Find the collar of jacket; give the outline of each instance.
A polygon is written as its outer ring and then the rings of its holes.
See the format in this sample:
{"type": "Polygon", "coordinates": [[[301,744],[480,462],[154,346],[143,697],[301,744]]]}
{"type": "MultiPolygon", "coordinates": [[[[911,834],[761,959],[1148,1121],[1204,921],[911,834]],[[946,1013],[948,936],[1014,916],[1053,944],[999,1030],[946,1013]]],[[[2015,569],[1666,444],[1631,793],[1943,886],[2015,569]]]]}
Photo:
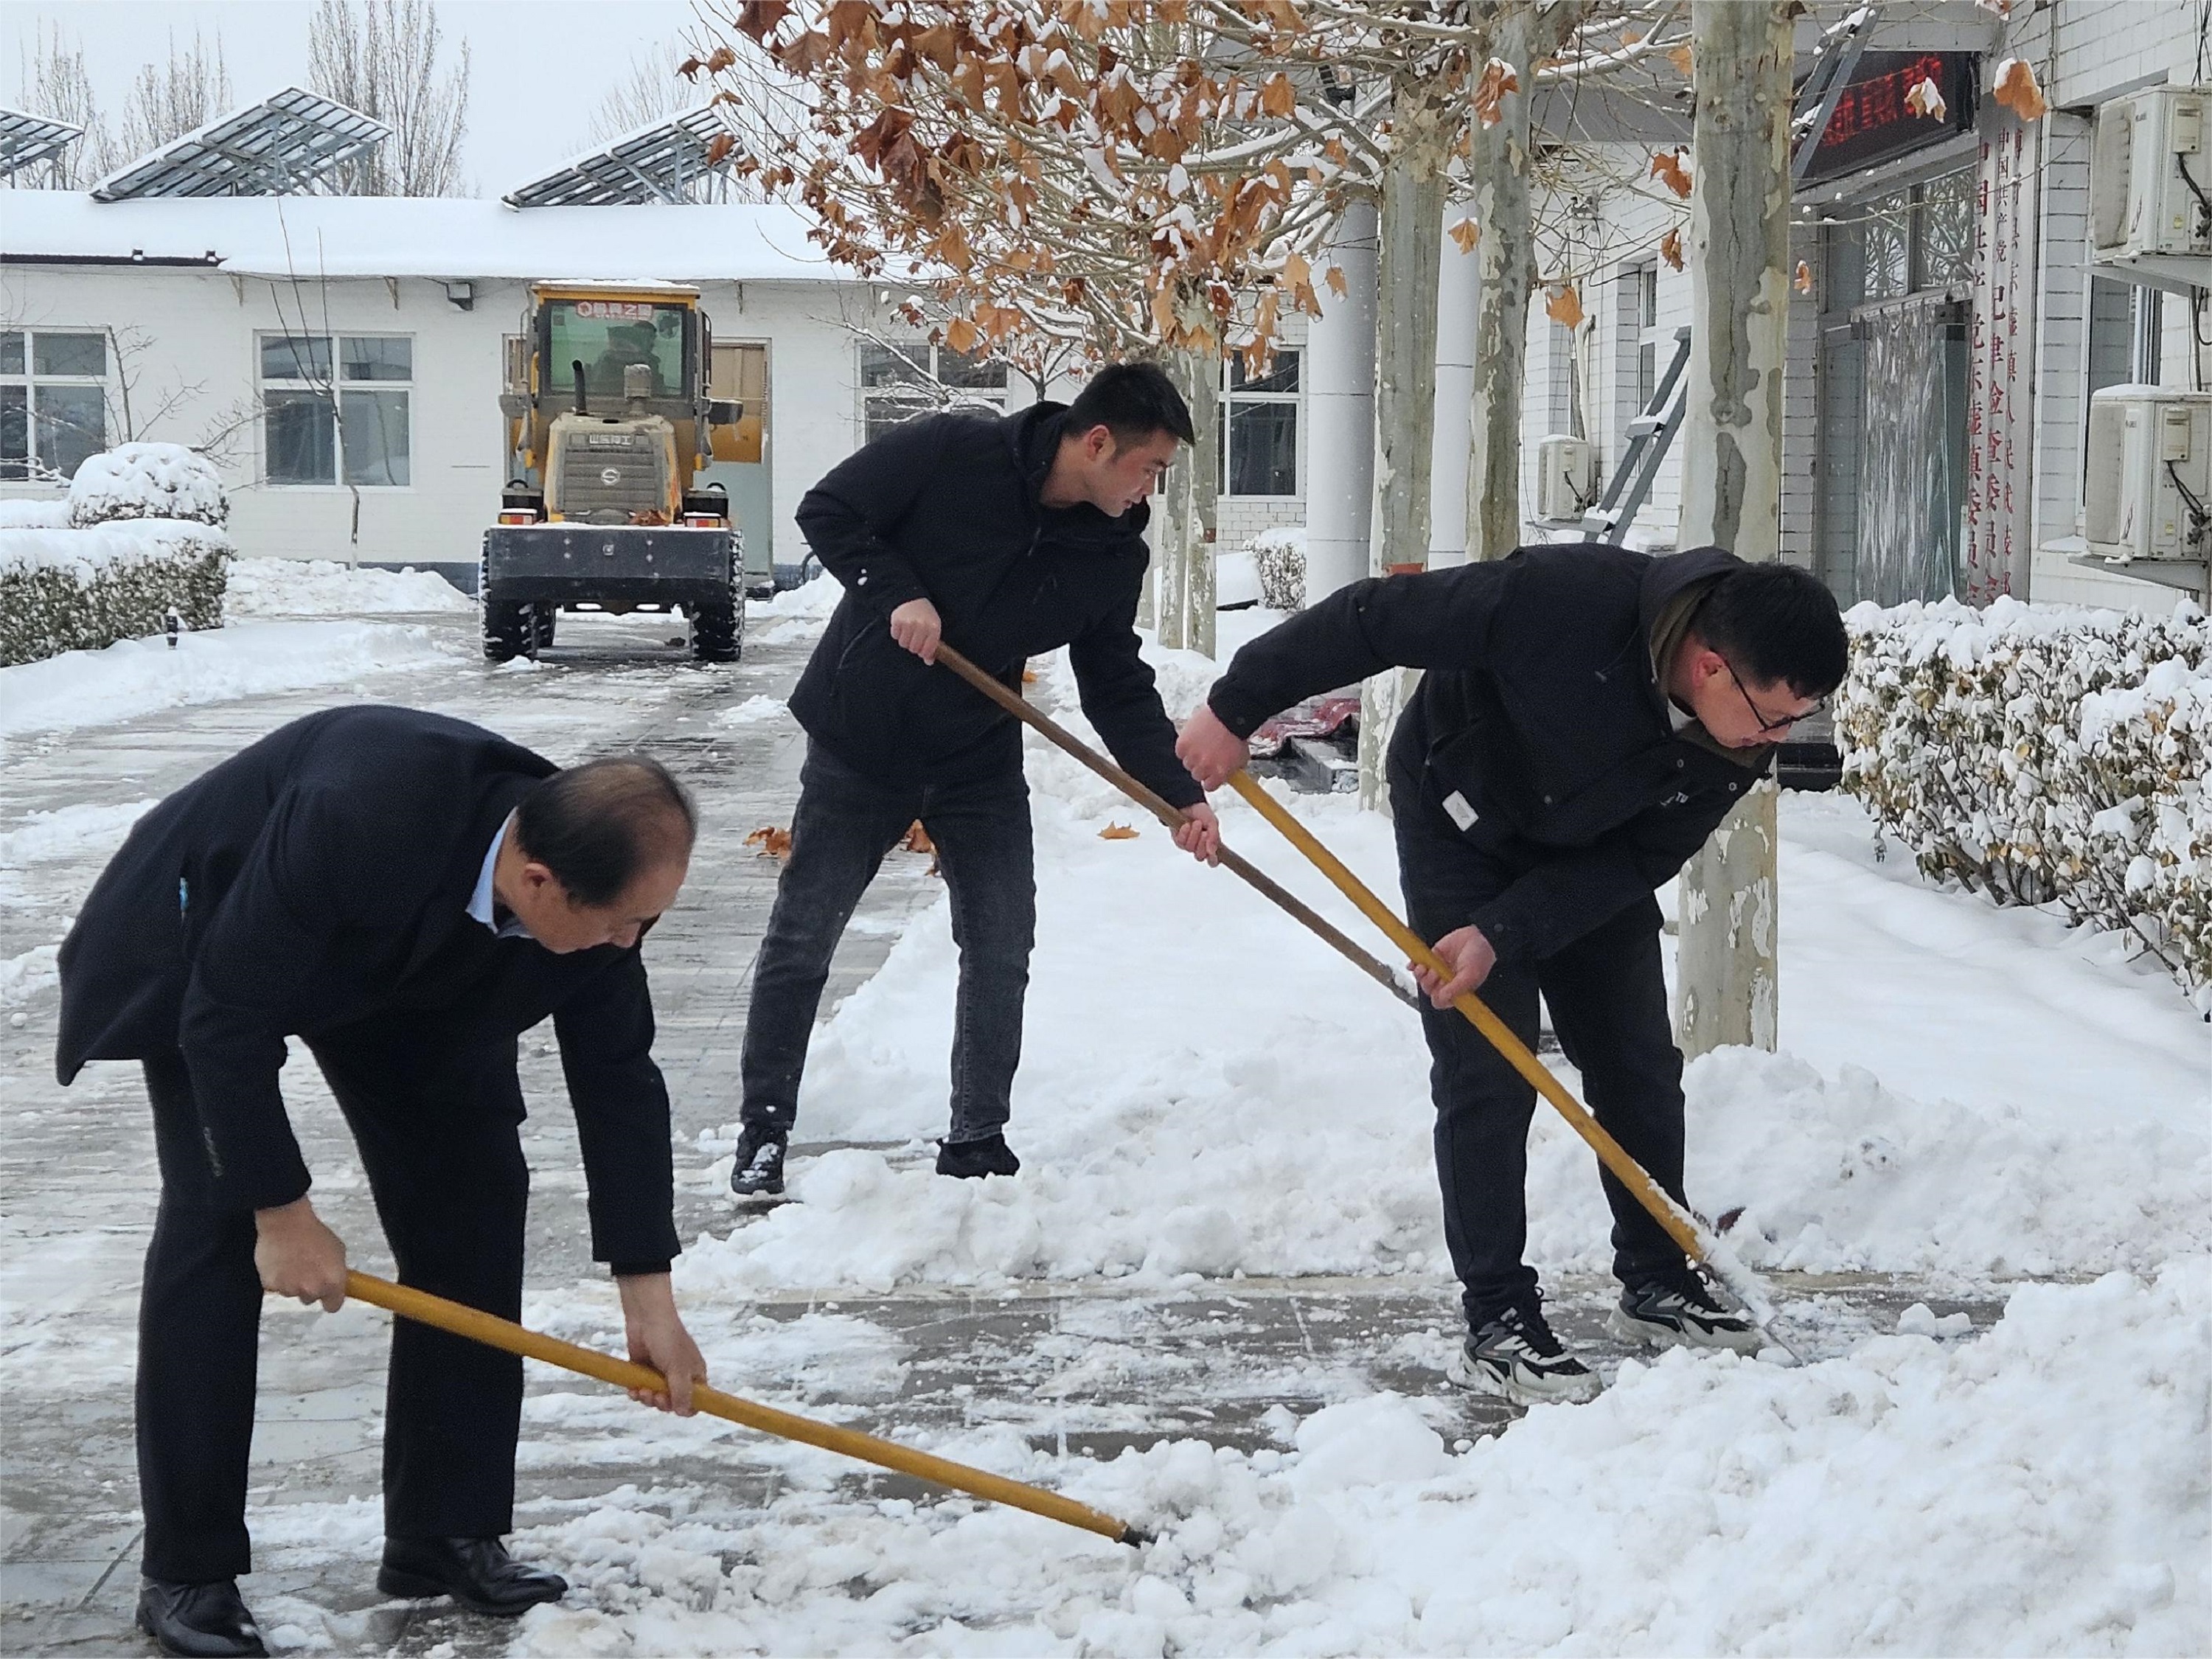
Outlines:
{"type": "Polygon", "coordinates": [[[1149,522],[1150,506],[1142,502],[1118,518],[1110,518],[1086,501],[1065,509],[1048,509],[1042,501],[1042,489],[1055,458],[1065,428],[1068,405],[1042,400],[1004,418],[1003,428],[1014,459],[1024,478],[1029,506],[1041,525],[1047,511],[1056,513],[1055,538],[1109,552],[1121,550],[1129,542],[1140,540],[1149,522]]]}
{"type": "MultiPolygon", "coordinates": [[[[1694,591],[1706,586],[1744,562],[1719,547],[1707,547],[1654,558],[1644,577],[1639,590],[1640,635],[1647,643],[1644,655],[1649,672],[1649,693],[1663,721],[1669,705],[1664,684],[1668,662],[1693,620],[1695,606],[1703,595],[1694,591]],[[1684,607],[1671,617],[1669,610],[1684,607]]],[[[1738,750],[1718,743],[1694,720],[1675,736],[1747,770],[1764,774],[1774,757],[1771,744],[1738,750]]]]}

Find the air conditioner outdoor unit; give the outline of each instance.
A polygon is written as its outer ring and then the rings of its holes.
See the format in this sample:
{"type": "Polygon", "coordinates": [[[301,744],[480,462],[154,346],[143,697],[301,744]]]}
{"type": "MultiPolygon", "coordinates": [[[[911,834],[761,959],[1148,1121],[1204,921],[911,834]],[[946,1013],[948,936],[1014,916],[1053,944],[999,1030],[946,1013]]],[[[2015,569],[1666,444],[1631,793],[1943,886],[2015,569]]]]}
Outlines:
{"type": "Polygon", "coordinates": [[[2151,386],[2120,386],[2096,392],[2091,400],[2084,495],[2084,537],[2091,554],[2121,563],[2138,560],[2212,561],[2212,392],[2195,392],[2151,386]]]}
{"type": "Polygon", "coordinates": [[[1568,522],[1578,520],[1595,495],[1591,485],[1593,453],[1586,440],[1565,434],[1551,434],[1540,439],[1537,448],[1537,518],[1541,521],[1568,522]]]}
{"type": "Polygon", "coordinates": [[[2093,258],[2100,262],[2212,254],[2212,130],[2208,130],[2208,91],[2202,88],[2164,85],[2107,102],[2099,110],[2091,159],[2090,211],[2093,258]]]}

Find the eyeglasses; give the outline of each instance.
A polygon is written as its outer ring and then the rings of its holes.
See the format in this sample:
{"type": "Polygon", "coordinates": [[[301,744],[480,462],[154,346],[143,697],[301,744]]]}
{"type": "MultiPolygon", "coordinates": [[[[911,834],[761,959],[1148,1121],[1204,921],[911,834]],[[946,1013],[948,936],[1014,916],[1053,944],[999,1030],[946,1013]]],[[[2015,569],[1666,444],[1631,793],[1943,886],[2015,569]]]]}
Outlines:
{"type": "Polygon", "coordinates": [[[1793,726],[1816,715],[1826,708],[1828,700],[1825,697],[1816,700],[1808,709],[1775,720],[1769,720],[1757,706],[1732,665],[1723,657],[1723,664],[1758,725],[1757,729],[1759,735],[1785,732],[1793,726]]]}

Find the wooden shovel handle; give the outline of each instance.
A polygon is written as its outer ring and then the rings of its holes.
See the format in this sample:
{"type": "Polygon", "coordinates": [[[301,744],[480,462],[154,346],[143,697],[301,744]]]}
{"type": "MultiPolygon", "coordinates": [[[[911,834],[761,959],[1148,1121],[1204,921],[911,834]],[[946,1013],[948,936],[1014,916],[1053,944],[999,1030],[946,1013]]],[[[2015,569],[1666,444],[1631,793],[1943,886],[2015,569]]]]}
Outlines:
{"type": "MultiPolygon", "coordinates": [[[[1124,1522],[1059,1494],[868,1435],[732,1396],[702,1384],[694,1387],[693,1402],[700,1412],[784,1438],[807,1443],[981,1498],[1021,1509],[1132,1546],[1151,1541],[1149,1535],[1124,1522]]],[[[400,1316],[483,1344],[630,1389],[666,1392],[667,1382],[659,1371],[550,1336],[464,1304],[358,1272],[347,1273],[347,1294],[400,1316]]]]}

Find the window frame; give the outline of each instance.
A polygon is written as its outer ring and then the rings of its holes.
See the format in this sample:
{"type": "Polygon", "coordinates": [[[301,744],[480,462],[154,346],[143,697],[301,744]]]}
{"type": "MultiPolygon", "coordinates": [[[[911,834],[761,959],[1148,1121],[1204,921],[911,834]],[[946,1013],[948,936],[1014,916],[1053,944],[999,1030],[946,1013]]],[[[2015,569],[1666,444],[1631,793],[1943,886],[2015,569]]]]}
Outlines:
{"type": "Polygon", "coordinates": [[[984,355],[957,353],[944,345],[924,339],[862,338],[855,343],[856,422],[862,447],[893,428],[934,413],[969,411],[1004,416],[1011,392],[1012,371],[1006,362],[984,355]],[[890,352],[903,359],[918,378],[871,386],[866,378],[869,371],[868,353],[872,349],[890,352]],[[1000,371],[998,386],[963,386],[945,381],[940,365],[948,356],[959,363],[1000,371]],[[907,413],[878,425],[872,416],[872,405],[911,405],[907,413]],[[894,390],[902,386],[916,388],[916,395],[902,399],[894,390]]]}
{"type": "Polygon", "coordinates": [[[1306,367],[1304,346],[1285,346],[1276,349],[1269,373],[1278,373],[1285,357],[1295,359],[1296,385],[1290,391],[1257,390],[1236,385],[1237,371],[1243,361],[1241,354],[1233,351],[1224,357],[1220,390],[1219,473],[1218,499],[1259,502],[1286,502],[1302,500],[1305,490],[1307,462],[1304,413],[1306,367]],[[1234,411],[1237,406],[1289,406],[1291,410],[1292,490],[1288,495],[1239,492],[1231,488],[1235,474],[1233,448],[1235,434],[1234,411]]]}
{"type": "Polygon", "coordinates": [[[0,333],[20,339],[22,361],[20,370],[0,370],[0,387],[21,389],[23,398],[23,455],[19,458],[0,458],[0,483],[66,485],[76,469],[65,475],[42,462],[38,390],[43,386],[76,389],[97,388],[100,395],[100,428],[95,443],[77,463],[112,447],[109,434],[117,356],[111,331],[106,327],[21,327],[1,329],[0,333]],[[100,347],[102,369],[96,374],[70,374],[40,371],[38,362],[39,337],[57,336],[96,338],[100,347]]]}
{"type": "Polygon", "coordinates": [[[291,491],[407,493],[413,490],[412,464],[417,381],[413,374],[417,336],[410,331],[362,329],[300,331],[283,329],[256,331],[252,342],[261,439],[259,477],[264,488],[291,491]],[[278,479],[270,466],[270,393],[311,393],[324,402],[328,423],[331,477],[325,479],[278,479]],[[404,400],[404,424],[397,456],[405,471],[405,482],[355,481],[349,478],[345,437],[347,396],[349,392],[358,397],[396,393],[404,400]],[[347,341],[405,341],[407,360],[405,378],[363,378],[347,375],[347,341]],[[266,350],[270,343],[296,340],[309,347],[323,342],[328,375],[318,379],[316,364],[302,365],[301,351],[293,351],[294,366],[307,371],[297,375],[272,377],[266,374],[266,350]]]}

